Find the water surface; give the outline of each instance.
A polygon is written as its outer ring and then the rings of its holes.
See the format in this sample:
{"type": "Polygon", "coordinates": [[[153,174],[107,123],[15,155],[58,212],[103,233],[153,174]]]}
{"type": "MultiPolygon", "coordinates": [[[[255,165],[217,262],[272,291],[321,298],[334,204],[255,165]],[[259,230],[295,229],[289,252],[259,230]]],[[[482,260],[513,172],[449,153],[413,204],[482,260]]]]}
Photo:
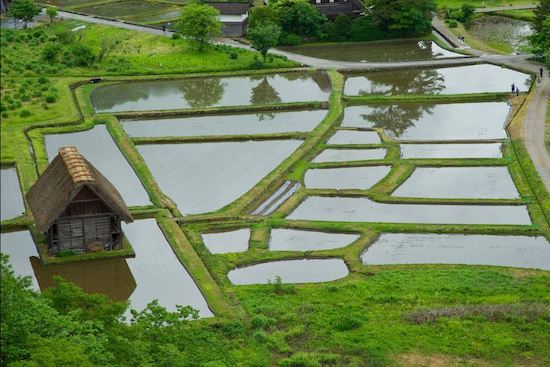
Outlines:
{"type": "Polygon", "coordinates": [[[511,177],[507,167],[419,167],[414,170],[411,176],[392,193],[392,196],[403,197],[436,198],[471,198],[500,199],[514,199],[520,197],[511,177]]]}
{"type": "Polygon", "coordinates": [[[270,112],[261,112],[253,114],[200,116],[147,120],[133,120],[123,121],[122,125],[127,134],[132,137],[154,137],[177,136],[199,136],[263,134],[289,132],[308,132],[312,130],[322,121],[326,114],[327,110],[316,110],[314,111],[270,112]]]}
{"type": "Polygon", "coordinates": [[[138,150],[143,157],[164,194],[168,195],[177,205],[180,211],[185,214],[195,214],[215,211],[229,204],[244,194],[258,183],[264,177],[295,151],[302,142],[297,140],[263,141],[177,144],[147,145],[136,146],[138,150]]]}
{"type": "Polygon", "coordinates": [[[381,142],[380,138],[375,131],[365,131],[343,130],[338,130],[327,142],[328,145],[341,145],[364,144],[380,144],[381,142]]]}
{"type": "Polygon", "coordinates": [[[137,15],[144,13],[150,13],[161,12],[169,10],[170,6],[166,4],[148,2],[146,1],[123,1],[117,2],[83,7],[79,7],[77,11],[82,13],[95,15],[112,18],[123,17],[137,15]]]}
{"type": "Polygon", "coordinates": [[[489,139],[506,139],[507,135],[504,128],[511,107],[505,102],[485,102],[481,103],[429,104],[417,103],[385,104],[377,104],[346,107],[342,125],[346,127],[369,128],[382,128],[389,137],[399,140],[414,141],[459,141],[489,139]]]}
{"type": "Polygon", "coordinates": [[[135,172],[117,146],[115,142],[109,133],[105,125],[97,125],[90,130],[73,133],[45,135],[45,143],[48,156],[50,162],[56,157],[60,148],[67,146],[76,146],[81,154],[103,175],[114,185],[128,206],[139,206],[150,205],[150,201],[148,195],[135,172]]]}
{"type": "Polygon", "coordinates": [[[497,206],[470,205],[436,205],[414,204],[397,204],[377,203],[366,198],[352,197],[327,197],[311,196],[301,203],[286,219],[297,220],[360,222],[439,224],[463,224],[530,225],[531,221],[526,206],[501,205],[497,206]]]}
{"type": "Polygon", "coordinates": [[[380,236],[361,256],[363,263],[372,265],[407,264],[458,264],[503,266],[541,269],[550,270],[550,245],[544,237],[477,235],[445,234],[421,234],[387,233],[380,236]]]}
{"type": "Polygon", "coordinates": [[[347,246],[358,239],[359,235],[354,234],[336,233],[288,229],[272,229],[269,244],[270,251],[316,251],[333,249],[347,246]]]}
{"type": "Polygon", "coordinates": [[[157,80],[130,82],[124,82],[101,86],[93,90],[90,96],[91,103],[96,112],[144,111],[247,105],[259,105],[314,101],[327,101],[330,93],[331,85],[328,75],[320,70],[316,72],[299,72],[231,77],[203,77],[167,80],[157,80]]]}
{"type": "Polygon", "coordinates": [[[281,277],[282,283],[315,283],[332,281],[346,277],[349,271],[344,261],[340,259],[304,259],[302,260],[293,260],[275,261],[258,264],[232,270],[227,275],[230,281],[236,285],[265,284],[274,281],[277,276],[281,277]]]}
{"type": "Polygon", "coordinates": [[[384,159],[387,153],[386,149],[375,149],[325,149],[317,156],[311,161],[314,163],[339,162],[356,161],[371,160],[384,159]]]}
{"type": "Polygon", "coordinates": [[[400,144],[401,154],[401,158],[408,159],[433,159],[462,158],[502,158],[502,144],[498,143],[488,143],[484,144],[400,144]]]}
{"type": "Polygon", "coordinates": [[[16,169],[14,168],[2,168],[0,171],[0,219],[1,221],[17,217],[25,213],[25,208],[16,169]]]}
{"type": "Polygon", "coordinates": [[[282,47],[283,50],[313,57],[332,60],[354,62],[390,62],[437,59],[462,57],[466,56],[442,48],[434,42],[429,40],[407,39],[402,39],[398,40],[380,41],[358,43],[325,44],[313,45],[305,45],[289,47],[282,47]]]}
{"type": "Polygon", "coordinates": [[[308,188],[335,189],[361,189],[365,190],[370,188],[384,178],[391,171],[391,166],[369,166],[367,167],[324,168],[316,169],[310,169],[306,171],[304,179],[305,185],[308,188]]]}
{"type": "Polygon", "coordinates": [[[202,236],[203,242],[211,254],[234,253],[247,251],[250,237],[250,229],[246,228],[247,229],[240,229],[231,231],[214,233],[203,233],[202,236]]]}
{"type": "Polygon", "coordinates": [[[528,90],[531,80],[530,75],[513,70],[490,64],[464,66],[430,69],[411,69],[395,71],[383,71],[371,72],[361,75],[354,74],[348,77],[345,83],[345,94],[350,96],[374,94],[386,94],[390,95],[411,94],[455,94],[509,92],[513,82],[524,92],[528,90]]]}
{"type": "Polygon", "coordinates": [[[29,231],[21,231],[5,233],[0,233],[0,241],[1,243],[0,252],[9,256],[9,262],[16,276],[29,276],[32,282],[31,287],[36,290],[40,289],[31,264],[31,258],[33,257],[37,258],[39,255],[37,249],[29,231]]]}
{"type": "Polygon", "coordinates": [[[527,37],[534,33],[533,24],[527,21],[501,16],[486,15],[473,20],[468,28],[468,32],[477,38],[490,43],[498,43],[506,45],[513,51],[517,52],[524,51],[528,46],[528,41],[527,37]]]}

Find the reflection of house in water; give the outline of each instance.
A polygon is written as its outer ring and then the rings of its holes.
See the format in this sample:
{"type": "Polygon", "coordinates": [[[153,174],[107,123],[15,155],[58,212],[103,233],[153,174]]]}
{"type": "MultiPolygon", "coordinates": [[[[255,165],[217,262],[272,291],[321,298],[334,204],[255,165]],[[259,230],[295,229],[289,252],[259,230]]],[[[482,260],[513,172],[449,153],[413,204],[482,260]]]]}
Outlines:
{"type": "Polygon", "coordinates": [[[130,270],[125,258],[118,258],[54,265],[43,265],[37,257],[30,258],[34,274],[42,291],[50,287],[56,287],[54,276],[59,276],[83,289],[86,293],[96,293],[103,294],[115,301],[124,301],[128,300],[136,288],[136,282],[130,270]]]}
{"type": "Polygon", "coordinates": [[[121,220],[130,223],[133,219],[121,196],[112,184],[100,173],[73,147],[60,148],[59,153],[29,191],[26,197],[33,214],[37,228],[45,235],[49,251],[54,254],[64,249],[78,252],[109,250],[122,247],[124,236],[121,227],[121,220]]]}
{"type": "Polygon", "coordinates": [[[246,32],[248,21],[248,15],[251,5],[247,2],[208,2],[207,4],[217,9],[220,13],[219,19],[222,24],[222,34],[225,36],[233,36],[238,37],[243,36],[246,32]]]}

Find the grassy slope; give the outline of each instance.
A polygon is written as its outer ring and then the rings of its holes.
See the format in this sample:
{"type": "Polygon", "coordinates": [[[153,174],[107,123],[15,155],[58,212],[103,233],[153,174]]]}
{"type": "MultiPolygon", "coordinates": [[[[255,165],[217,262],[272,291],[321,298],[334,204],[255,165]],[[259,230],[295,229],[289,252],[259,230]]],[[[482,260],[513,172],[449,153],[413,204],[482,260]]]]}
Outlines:
{"type": "Polygon", "coordinates": [[[499,7],[513,5],[527,5],[534,4],[538,1],[534,0],[435,0],[436,4],[440,7],[444,6],[451,7],[459,7],[463,4],[472,4],[477,7],[499,7]]]}
{"type": "Polygon", "coordinates": [[[550,101],[549,99],[546,117],[545,128],[545,143],[548,150],[550,151],[550,101]]]}

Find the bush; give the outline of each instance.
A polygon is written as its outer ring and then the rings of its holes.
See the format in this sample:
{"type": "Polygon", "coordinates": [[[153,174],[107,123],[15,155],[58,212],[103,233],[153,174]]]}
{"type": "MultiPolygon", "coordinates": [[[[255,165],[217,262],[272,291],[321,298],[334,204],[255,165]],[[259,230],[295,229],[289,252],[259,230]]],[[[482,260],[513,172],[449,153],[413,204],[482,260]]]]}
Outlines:
{"type": "Polygon", "coordinates": [[[21,101],[26,102],[30,101],[31,97],[29,95],[25,94],[21,96],[21,101]]]}
{"type": "Polygon", "coordinates": [[[55,103],[56,101],[56,96],[52,95],[49,95],[45,97],[45,100],[46,102],[52,104],[50,103],[55,103]]]}
{"type": "Polygon", "coordinates": [[[456,20],[452,19],[448,21],[447,24],[449,28],[454,28],[458,27],[458,22],[456,20]]]}
{"type": "Polygon", "coordinates": [[[66,45],[71,44],[75,41],[75,36],[73,32],[67,31],[63,31],[56,34],[57,38],[61,43],[66,45]]]}
{"type": "Polygon", "coordinates": [[[384,39],[388,37],[387,33],[380,29],[368,16],[362,16],[364,17],[359,17],[353,20],[351,24],[351,34],[350,36],[352,41],[371,41],[384,39]]]}
{"type": "Polygon", "coordinates": [[[173,33],[172,35],[172,39],[175,40],[181,39],[181,34],[177,33],[173,33]]]}
{"type": "Polygon", "coordinates": [[[32,113],[28,110],[24,109],[25,110],[20,111],[19,116],[23,118],[25,117],[29,117],[31,114],[32,113]]]}
{"type": "Polygon", "coordinates": [[[362,324],[362,320],[358,317],[354,315],[347,313],[340,313],[332,322],[333,326],[336,330],[343,331],[347,331],[359,328],[362,324]]]}
{"type": "Polygon", "coordinates": [[[95,56],[92,49],[88,46],[81,43],[79,43],[72,46],[70,50],[71,52],[73,63],[77,66],[87,66],[92,65],[95,59],[95,56]]]}
{"type": "Polygon", "coordinates": [[[302,38],[299,35],[286,33],[282,33],[279,39],[279,44],[281,45],[290,46],[294,46],[298,45],[302,42],[302,38]]]}
{"type": "Polygon", "coordinates": [[[257,55],[255,55],[252,61],[249,66],[252,69],[259,69],[263,68],[264,64],[262,60],[259,59],[257,55]]]}
{"type": "Polygon", "coordinates": [[[234,60],[238,59],[238,53],[234,52],[231,52],[230,55],[230,59],[234,60]]]}
{"type": "Polygon", "coordinates": [[[49,79],[43,76],[42,76],[40,77],[39,77],[37,81],[38,81],[39,84],[45,84],[49,82],[49,79]]]}
{"type": "Polygon", "coordinates": [[[275,325],[276,321],[274,318],[272,318],[259,314],[261,315],[256,315],[251,318],[251,324],[253,328],[258,329],[267,329],[274,325],[275,325]]]}
{"type": "Polygon", "coordinates": [[[58,43],[49,42],[47,43],[46,43],[42,50],[42,58],[48,62],[53,63],[57,60],[58,56],[61,52],[62,46],[58,43]]]}
{"type": "Polygon", "coordinates": [[[58,252],[56,256],[59,257],[67,257],[76,255],[76,253],[72,250],[62,250],[58,252]]]}
{"type": "Polygon", "coordinates": [[[2,112],[1,115],[3,118],[7,118],[9,116],[7,112],[2,112]]]}
{"type": "Polygon", "coordinates": [[[336,41],[345,41],[350,39],[351,35],[351,27],[352,23],[349,17],[343,14],[339,14],[336,18],[334,22],[334,28],[333,39],[336,41]]]}
{"type": "Polygon", "coordinates": [[[300,352],[292,355],[291,357],[280,360],[278,364],[282,367],[319,367],[321,366],[317,359],[313,356],[307,353],[300,352]]]}

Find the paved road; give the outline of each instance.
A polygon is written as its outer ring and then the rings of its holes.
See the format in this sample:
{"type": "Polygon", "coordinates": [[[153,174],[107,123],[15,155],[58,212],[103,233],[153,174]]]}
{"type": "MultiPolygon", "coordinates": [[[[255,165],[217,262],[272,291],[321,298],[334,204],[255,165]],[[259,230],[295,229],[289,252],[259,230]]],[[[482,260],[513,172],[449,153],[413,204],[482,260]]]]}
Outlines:
{"type": "Polygon", "coordinates": [[[525,5],[505,6],[500,7],[496,7],[478,8],[475,11],[479,13],[490,12],[496,12],[510,10],[525,10],[534,9],[538,6],[535,4],[529,4],[525,5]]]}

